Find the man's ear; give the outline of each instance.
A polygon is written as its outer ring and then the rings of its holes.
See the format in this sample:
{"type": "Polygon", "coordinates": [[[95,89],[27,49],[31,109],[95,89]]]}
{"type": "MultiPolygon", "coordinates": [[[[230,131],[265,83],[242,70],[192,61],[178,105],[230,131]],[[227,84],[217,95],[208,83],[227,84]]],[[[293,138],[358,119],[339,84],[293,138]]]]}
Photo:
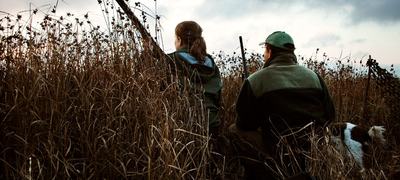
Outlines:
{"type": "Polygon", "coordinates": [[[272,53],[271,46],[267,44],[266,47],[267,52],[271,55],[269,56],[272,56],[272,53]]]}
{"type": "Polygon", "coordinates": [[[270,53],[271,51],[271,47],[268,43],[266,46],[266,48],[270,53]]]}

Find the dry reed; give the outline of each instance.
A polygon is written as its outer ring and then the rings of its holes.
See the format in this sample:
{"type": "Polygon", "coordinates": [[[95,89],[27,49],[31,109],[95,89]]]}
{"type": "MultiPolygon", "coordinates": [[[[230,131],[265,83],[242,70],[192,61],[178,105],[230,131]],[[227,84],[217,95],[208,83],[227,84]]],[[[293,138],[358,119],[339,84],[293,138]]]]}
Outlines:
{"type": "MultiPolygon", "coordinates": [[[[203,108],[201,93],[188,87],[182,87],[169,73],[169,69],[164,58],[154,58],[152,52],[147,51],[135,29],[126,18],[113,18],[109,33],[102,32],[99,27],[92,25],[86,16],[83,20],[65,20],[73,17],[69,13],[65,18],[46,15],[41,24],[41,29],[35,29],[23,22],[20,17],[7,16],[0,19],[0,140],[0,162],[1,179],[48,179],[52,178],[93,179],[105,178],[110,179],[188,179],[241,178],[243,172],[237,163],[228,156],[214,151],[217,145],[228,145],[230,141],[223,138],[226,128],[235,121],[235,102],[241,86],[242,78],[240,60],[235,54],[231,56],[220,53],[214,55],[223,71],[224,81],[221,114],[223,121],[220,142],[216,142],[207,135],[207,121],[203,108]]],[[[389,127],[394,120],[387,118],[389,113],[379,91],[370,91],[369,103],[372,108],[368,112],[371,120],[367,122],[363,121],[363,107],[366,72],[340,62],[344,59],[328,60],[324,54],[321,60],[317,58],[302,59],[303,64],[319,72],[326,81],[337,109],[337,121],[342,122],[349,121],[367,126],[377,124],[389,127]],[[335,67],[328,66],[329,62],[337,62],[335,67]]],[[[354,171],[353,161],[347,159],[334,149],[325,138],[311,136],[313,144],[313,149],[309,166],[312,174],[322,179],[344,179],[358,177],[365,179],[389,179],[400,168],[399,148],[390,137],[386,153],[377,150],[374,156],[374,167],[361,176],[354,171]]],[[[250,71],[254,72],[262,66],[261,55],[252,54],[249,63],[250,71]]],[[[394,129],[389,128],[388,137],[394,129]]]]}

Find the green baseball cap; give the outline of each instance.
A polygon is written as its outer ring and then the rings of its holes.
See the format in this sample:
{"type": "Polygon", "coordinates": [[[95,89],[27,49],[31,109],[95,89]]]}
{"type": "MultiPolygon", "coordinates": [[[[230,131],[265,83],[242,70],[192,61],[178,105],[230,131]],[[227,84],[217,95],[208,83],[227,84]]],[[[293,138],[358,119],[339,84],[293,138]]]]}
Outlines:
{"type": "Polygon", "coordinates": [[[294,50],[295,48],[294,43],[292,37],[288,34],[282,31],[276,31],[269,35],[264,42],[263,42],[258,45],[263,45],[268,44],[272,45],[272,46],[287,50],[294,50]]]}

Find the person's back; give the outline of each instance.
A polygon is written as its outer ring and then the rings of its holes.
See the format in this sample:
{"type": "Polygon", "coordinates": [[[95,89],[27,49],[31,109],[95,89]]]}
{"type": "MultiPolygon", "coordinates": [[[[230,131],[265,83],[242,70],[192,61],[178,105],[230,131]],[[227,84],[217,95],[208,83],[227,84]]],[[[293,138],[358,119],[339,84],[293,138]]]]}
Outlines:
{"type": "Polygon", "coordinates": [[[248,78],[246,83],[251,87],[250,95],[246,95],[247,97],[238,99],[237,106],[239,117],[246,117],[245,121],[239,120],[237,122],[241,128],[247,129],[251,129],[258,124],[267,135],[269,144],[277,143],[279,137],[273,140],[272,137],[280,136],[291,133],[307,125],[308,123],[313,122],[315,127],[323,127],[330,121],[327,112],[331,103],[329,97],[325,92],[326,87],[318,75],[312,71],[295,63],[295,56],[287,53],[282,53],[272,59],[270,65],[255,73],[248,78]],[[252,110],[246,110],[246,108],[252,108],[252,110]],[[253,113],[247,113],[247,111],[253,111],[253,113]],[[249,122],[249,119],[256,122],[249,122]]]}
{"type": "Polygon", "coordinates": [[[203,90],[205,106],[207,110],[208,115],[210,132],[214,134],[218,133],[218,129],[220,125],[220,119],[218,114],[220,106],[220,102],[222,83],[220,72],[213,59],[210,55],[206,53],[206,45],[202,35],[202,29],[196,22],[190,21],[185,21],[178,24],[175,31],[176,38],[175,41],[176,51],[168,55],[174,60],[173,65],[173,72],[180,76],[188,78],[191,83],[191,88],[199,89],[203,90]]]}
{"type": "MultiPolygon", "coordinates": [[[[245,139],[254,144],[262,144],[255,139],[262,139],[263,143],[259,149],[265,149],[270,156],[277,161],[285,154],[285,145],[291,146],[302,151],[309,151],[310,146],[308,136],[311,131],[323,128],[334,119],[334,108],[326,86],[323,80],[314,72],[302,66],[298,65],[294,51],[295,47],[292,38],[287,34],[279,31],[269,35],[264,43],[266,47],[264,55],[265,64],[263,68],[246,79],[243,85],[236,104],[236,108],[238,116],[236,123],[236,127],[229,128],[240,135],[249,132],[255,132],[261,127],[261,138],[255,136],[245,139]]],[[[295,154],[301,161],[305,161],[304,156],[299,154],[295,154]]],[[[304,162],[301,163],[302,168],[304,171],[304,162]]],[[[293,163],[289,161],[283,162],[288,164],[293,163]]]]}

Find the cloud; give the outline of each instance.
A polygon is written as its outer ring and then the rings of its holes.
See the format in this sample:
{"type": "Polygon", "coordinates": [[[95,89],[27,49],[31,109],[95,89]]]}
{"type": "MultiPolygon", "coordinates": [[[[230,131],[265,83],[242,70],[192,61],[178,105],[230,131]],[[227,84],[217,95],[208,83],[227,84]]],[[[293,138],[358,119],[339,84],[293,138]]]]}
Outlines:
{"type": "Polygon", "coordinates": [[[30,9],[38,9],[39,13],[48,14],[52,11],[55,6],[56,8],[56,13],[60,16],[59,12],[65,12],[67,11],[73,14],[77,12],[81,13],[91,11],[100,11],[100,6],[97,1],[93,0],[55,0],[41,0],[21,1],[17,1],[0,1],[0,11],[12,14],[12,15],[19,14],[28,14],[30,9]]]}
{"type": "Polygon", "coordinates": [[[335,46],[341,39],[338,35],[332,34],[323,34],[315,36],[308,41],[304,46],[307,47],[316,47],[320,48],[332,46],[335,46]]]}
{"type": "Polygon", "coordinates": [[[380,23],[387,23],[400,22],[400,10],[397,9],[400,7],[400,0],[332,0],[328,1],[306,0],[300,0],[296,1],[288,0],[249,0],[245,1],[237,0],[220,0],[216,1],[205,1],[197,10],[200,16],[215,17],[220,17],[230,19],[242,16],[247,16],[264,11],[271,13],[297,13],[292,11],[299,7],[303,8],[303,12],[314,10],[319,10],[328,14],[346,12],[349,22],[354,23],[359,23],[369,21],[380,23]]]}
{"type": "Polygon", "coordinates": [[[400,5],[400,1],[396,0],[377,0],[379,1],[371,0],[360,1],[362,0],[358,1],[349,1],[354,3],[353,4],[354,9],[352,12],[352,19],[357,22],[368,20],[379,22],[396,22],[400,21],[400,13],[399,9],[400,5]]]}
{"type": "MultiPolygon", "coordinates": [[[[210,18],[211,17],[217,17],[227,19],[233,19],[238,17],[249,16],[256,13],[266,12],[279,14],[286,13],[298,13],[297,8],[302,8],[305,13],[308,11],[318,10],[327,14],[335,14],[345,12],[348,22],[353,23],[360,23],[369,21],[383,24],[400,22],[400,0],[330,0],[328,1],[312,0],[249,0],[245,1],[241,0],[220,0],[216,1],[205,0],[201,1],[195,1],[201,3],[195,11],[198,16],[210,18]]],[[[54,5],[58,2],[59,7],[70,9],[68,10],[73,11],[88,9],[100,9],[97,1],[93,0],[37,0],[33,1],[32,0],[33,6],[40,7],[44,5],[54,5]]],[[[2,11],[9,12],[9,8],[20,7],[24,8],[19,10],[29,10],[29,2],[22,2],[13,0],[15,1],[0,1],[0,10],[2,11]]]]}
{"type": "Polygon", "coordinates": [[[400,1],[396,0],[349,0],[351,1],[343,0],[317,1],[310,0],[303,0],[302,3],[306,3],[307,7],[316,8],[326,9],[328,13],[333,13],[339,10],[345,10],[348,14],[349,20],[353,23],[359,23],[363,22],[370,21],[378,23],[385,23],[400,22],[400,12],[397,7],[400,7],[400,1]]]}
{"type": "Polygon", "coordinates": [[[357,38],[359,39],[355,39],[350,42],[350,44],[360,44],[365,42],[368,40],[365,38],[357,38]]]}
{"type": "Polygon", "coordinates": [[[219,0],[217,1],[206,1],[201,5],[199,6],[197,10],[199,15],[201,16],[208,17],[221,17],[229,19],[231,19],[243,16],[249,16],[249,15],[263,11],[267,11],[266,6],[272,4],[270,3],[275,3],[276,0],[272,0],[268,1],[264,0],[249,0],[245,1],[235,0],[219,0]]]}

